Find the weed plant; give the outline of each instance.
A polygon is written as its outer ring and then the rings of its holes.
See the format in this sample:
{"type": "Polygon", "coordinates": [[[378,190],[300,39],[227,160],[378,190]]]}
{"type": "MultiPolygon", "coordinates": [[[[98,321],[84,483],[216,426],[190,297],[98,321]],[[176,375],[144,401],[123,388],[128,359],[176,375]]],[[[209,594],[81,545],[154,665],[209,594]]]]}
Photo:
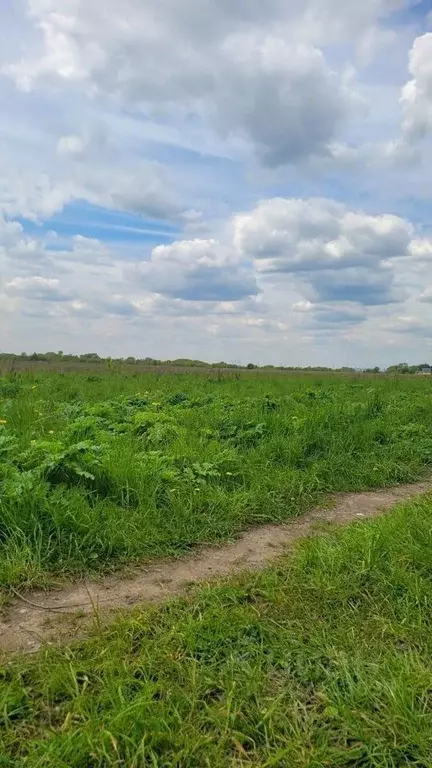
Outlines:
{"type": "Polygon", "coordinates": [[[0,379],[0,586],[43,585],[62,576],[83,576],[151,557],[182,554],[199,542],[225,540],[248,526],[271,521],[281,521],[305,511],[329,493],[371,488],[416,480],[432,461],[432,392],[429,378],[405,378],[253,374],[241,377],[188,374],[126,376],[108,371],[99,375],[49,373],[9,375],[0,379]]]}
{"type": "MultiPolygon", "coordinates": [[[[95,630],[94,638],[73,647],[46,649],[34,658],[17,659],[0,669],[0,765],[16,768],[157,768],[236,768],[248,766],[259,768],[429,768],[432,764],[432,497],[425,496],[373,521],[357,523],[302,543],[293,557],[259,574],[247,574],[212,588],[203,588],[194,596],[119,618],[108,630],[95,630]]],[[[407,407],[416,407],[414,398],[407,398],[407,407]]]]}

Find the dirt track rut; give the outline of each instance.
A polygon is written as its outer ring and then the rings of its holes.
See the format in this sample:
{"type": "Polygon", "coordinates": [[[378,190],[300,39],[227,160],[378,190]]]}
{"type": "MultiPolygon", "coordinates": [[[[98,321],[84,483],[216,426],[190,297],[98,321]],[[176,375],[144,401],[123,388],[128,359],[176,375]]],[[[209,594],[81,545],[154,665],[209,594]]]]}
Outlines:
{"type": "Polygon", "coordinates": [[[115,615],[115,610],[130,608],[140,603],[159,602],[185,592],[190,583],[207,582],[243,570],[260,569],[292,546],[298,539],[316,533],[318,522],[345,524],[353,520],[375,517],[401,500],[432,490],[432,480],[371,492],[341,494],[336,497],[334,506],[319,508],[283,524],[269,525],[251,529],[242,534],[233,542],[217,547],[198,547],[186,557],[178,560],[158,561],[136,570],[127,579],[118,574],[109,576],[100,582],[79,583],[52,592],[32,591],[11,602],[0,618],[0,652],[35,652],[45,643],[66,642],[85,632],[94,619],[96,613],[101,621],[105,622],[115,615]]]}

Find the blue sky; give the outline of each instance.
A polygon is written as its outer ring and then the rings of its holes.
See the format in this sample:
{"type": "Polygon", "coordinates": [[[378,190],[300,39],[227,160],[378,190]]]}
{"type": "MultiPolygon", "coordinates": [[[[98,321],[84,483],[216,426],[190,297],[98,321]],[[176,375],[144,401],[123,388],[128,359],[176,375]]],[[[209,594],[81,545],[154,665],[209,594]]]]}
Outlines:
{"type": "Polygon", "coordinates": [[[124,356],[187,357],[278,364],[365,365],[432,359],[432,182],[429,170],[432,159],[432,0],[306,0],[302,3],[286,0],[126,0],[120,5],[114,0],[0,0],[5,42],[0,61],[0,348],[12,351],[57,349],[124,356]]]}

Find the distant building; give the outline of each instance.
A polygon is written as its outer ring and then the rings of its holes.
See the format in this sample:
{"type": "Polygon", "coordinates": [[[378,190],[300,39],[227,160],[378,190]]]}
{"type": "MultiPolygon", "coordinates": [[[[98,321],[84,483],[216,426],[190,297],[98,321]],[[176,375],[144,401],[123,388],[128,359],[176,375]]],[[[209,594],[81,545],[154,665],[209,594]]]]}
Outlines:
{"type": "Polygon", "coordinates": [[[422,374],[426,374],[430,375],[432,374],[432,370],[431,366],[424,366],[420,369],[420,373],[422,374]]]}

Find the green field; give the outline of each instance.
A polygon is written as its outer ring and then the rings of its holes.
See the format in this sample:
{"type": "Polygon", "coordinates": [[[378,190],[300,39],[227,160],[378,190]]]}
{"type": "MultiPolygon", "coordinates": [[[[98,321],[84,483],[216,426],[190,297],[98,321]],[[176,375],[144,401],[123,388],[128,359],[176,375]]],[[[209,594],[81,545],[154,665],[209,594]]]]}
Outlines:
{"type": "Polygon", "coordinates": [[[300,513],[333,491],[370,488],[417,479],[432,460],[432,392],[430,378],[242,373],[205,373],[124,375],[108,371],[102,374],[12,373],[0,379],[0,585],[45,585],[62,577],[79,576],[162,555],[180,555],[199,542],[224,540],[250,525],[283,520],[300,513]]]}
{"type": "Polygon", "coordinates": [[[66,649],[47,649],[34,658],[18,660],[0,670],[0,765],[16,768],[220,768],[253,766],[263,768],[430,768],[432,760],[432,497],[403,505],[390,514],[372,522],[357,523],[303,543],[295,556],[260,574],[245,576],[219,586],[200,590],[193,599],[170,602],[160,609],[149,608],[124,617],[82,644],[66,649]]]}

